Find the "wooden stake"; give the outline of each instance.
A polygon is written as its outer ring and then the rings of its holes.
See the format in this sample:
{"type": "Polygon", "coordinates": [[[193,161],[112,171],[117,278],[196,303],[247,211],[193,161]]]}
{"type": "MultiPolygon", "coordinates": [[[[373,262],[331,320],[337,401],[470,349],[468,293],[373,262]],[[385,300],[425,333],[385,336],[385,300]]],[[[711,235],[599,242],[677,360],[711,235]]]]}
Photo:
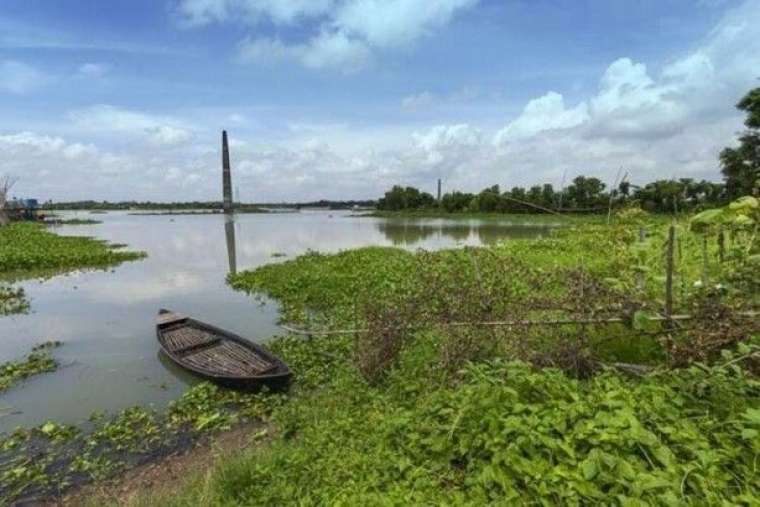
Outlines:
{"type": "Polygon", "coordinates": [[[674,263],[675,230],[675,225],[669,226],[668,236],[666,258],[666,276],[665,299],[665,316],[668,320],[672,316],[673,310],[673,285],[674,263]]]}
{"type": "MultiPolygon", "coordinates": [[[[636,275],[637,287],[639,290],[643,290],[645,285],[645,281],[646,277],[644,271],[639,271],[636,275]]],[[[646,230],[643,226],[639,226],[638,239],[639,243],[644,243],[646,236],[646,230]]]]}
{"type": "Polygon", "coordinates": [[[705,234],[702,238],[702,259],[703,263],[702,270],[702,283],[705,287],[708,283],[708,244],[707,235],[705,234]]]}

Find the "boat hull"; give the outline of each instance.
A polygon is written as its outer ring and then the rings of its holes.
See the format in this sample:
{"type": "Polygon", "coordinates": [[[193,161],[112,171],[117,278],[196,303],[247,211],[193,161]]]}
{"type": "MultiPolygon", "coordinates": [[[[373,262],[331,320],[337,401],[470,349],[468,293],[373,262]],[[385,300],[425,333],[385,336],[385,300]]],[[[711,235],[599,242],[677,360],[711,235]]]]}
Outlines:
{"type": "Polygon", "coordinates": [[[263,347],[230,332],[200,321],[165,310],[161,310],[158,315],[156,326],[157,337],[162,353],[178,366],[191,373],[223,387],[239,390],[256,391],[265,387],[271,390],[282,390],[288,387],[292,378],[292,372],[283,361],[263,347]]]}

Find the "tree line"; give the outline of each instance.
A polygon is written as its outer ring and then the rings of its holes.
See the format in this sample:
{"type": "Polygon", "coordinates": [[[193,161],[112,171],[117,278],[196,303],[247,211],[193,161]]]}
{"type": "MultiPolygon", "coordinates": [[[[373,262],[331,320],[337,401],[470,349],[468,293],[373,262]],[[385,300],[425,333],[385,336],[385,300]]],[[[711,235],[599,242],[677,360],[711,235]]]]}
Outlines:
{"type": "Polygon", "coordinates": [[[723,183],[688,178],[658,180],[641,186],[632,184],[624,179],[613,188],[608,189],[605,183],[596,177],[578,176],[567,187],[557,190],[550,184],[536,185],[526,188],[517,186],[503,191],[498,184],[476,193],[455,191],[442,195],[439,203],[431,194],[412,187],[393,186],[377,203],[377,209],[392,211],[433,209],[449,212],[486,212],[509,213],[562,212],[600,212],[612,207],[635,204],[648,211],[664,213],[686,211],[722,205],[744,195],[757,195],[760,191],[760,88],[755,88],[743,97],[736,107],[747,114],[745,121],[746,129],[739,138],[738,147],[727,147],[719,154],[723,183]]]}
{"type": "Polygon", "coordinates": [[[430,194],[413,187],[394,186],[378,201],[377,209],[391,211],[436,209],[451,213],[460,212],[518,213],[555,212],[569,212],[590,213],[606,211],[609,206],[618,207],[636,202],[642,209],[653,212],[670,212],[687,211],[721,204],[729,200],[726,184],[705,181],[696,181],[690,178],[675,180],[660,180],[641,186],[636,186],[624,181],[612,189],[606,191],[606,184],[596,177],[577,176],[565,189],[557,190],[550,184],[537,185],[527,188],[517,186],[503,192],[498,184],[476,193],[455,191],[444,194],[439,202],[430,194]]]}

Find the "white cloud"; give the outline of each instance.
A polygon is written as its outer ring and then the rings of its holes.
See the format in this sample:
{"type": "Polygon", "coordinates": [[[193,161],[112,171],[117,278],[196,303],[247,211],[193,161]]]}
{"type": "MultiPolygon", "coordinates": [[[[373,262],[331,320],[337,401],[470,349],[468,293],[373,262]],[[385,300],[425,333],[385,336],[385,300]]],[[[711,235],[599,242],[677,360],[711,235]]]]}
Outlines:
{"type": "Polygon", "coordinates": [[[257,39],[246,39],[239,45],[239,60],[246,62],[270,63],[289,60],[299,62],[305,67],[314,69],[339,68],[344,72],[349,73],[359,70],[368,64],[371,56],[370,51],[364,43],[356,39],[351,39],[341,32],[331,32],[324,31],[305,44],[287,45],[278,39],[261,38],[257,39]]]}
{"type": "Polygon", "coordinates": [[[89,156],[89,157],[96,156],[98,152],[97,148],[92,144],[72,143],[74,144],[67,145],[62,151],[63,155],[68,159],[77,159],[89,156]]]}
{"type": "Polygon", "coordinates": [[[238,50],[238,56],[241,61],[246,62],[268,63],[291,59],[297,60],[302,53],[303,48],[299,46],[286,46],[281,40],[274,38],[259,38],[255,39],[247,38],[240,42],[238,50]]]}
{"type": "Polygon", "coordinates": [[[547,130],[573,128],[583,123],[589,119],[588,108],[585,102],[579,104],[574,108],[568,110],[565,106],[563,96],[555,92],[549,92],[545,95],[532,100],[527,104],[519,117],[497,132],[493,142],[500,144],[521,139],[532,136],[547,130]]]}
{"type": "Polygon", "coordinates": [[[473,155],[475,150],[480,150],[483,142],[483,135],[480,130],[467,124],[458,124],[454,125],[438,125],[423,133],[413,133],[414,148],[420,150],[427,164],[437,164],[447,161],[466,159],[468,155],[473,155]]]}
{"type": "Polygon", "coordinates": [[[94,79],[100,78],[106,75],[110,70],[110,65],[102,63],[84,63],[77,69],[77,74],[82,77],[94,79]]]}
{"type": "Polygon", "coordinates": [[[163,125],[155,127],[147,128],[146,131],[151,137],[152,141],[157,144],[170,146],[184,143],[193,138],[192,133],[187,130],[167,125],[163,125]]]}
{"type": "Polygon", "coordinates": [[[34,67],[25,63],[13,60],[4,60],[0,62],[0,92],[4,92],[21,95],[35,91],[48,83],[50,79],[46,74],[34,67]]]}
{"type": "Polygon", "coordinates": [[[535,136],[552,129],[565,129],[567,135],[577,135],[587,140],[597,138],[614,138],[621,142],[632,141],[661,142],[693,129],[696,123],[719,122],[726,118],[735,118],[739,116],[733,106],[746,91],[756,85],[760,66],[760,6],[757,2],[747,1],[736,9],[729,11],[698,48],[667,64],[656,77],[644,65],[624,56],[611,63],[600,79],[598,92],[572,109],[566,109],[561,94],[552,92],[529,102],[522,114],[497,134],[496,141],[503,143],[511,139],[535,136]]]}
{"type": "Polygon", "coordinates": [[[357,71],[364,67],[370,60],[370,51],[367,45],[359,39],[351,38],[341,31],[332,32],[324,31],[306,45],[301,61],[307,67],[317,69],[333,67],[349,72],[357,71]]]}
{"type": "Polygon", "coordinates": [[[266,19],[278,26],[309,20],[318,26],[317,33],[298,41],[285,41],[278,37],[247,37],[238,44],[238,56],[241,61],[254,62],[294,61],[313,69],[336,68],[345,72],[354,72],[366,66],[376,51],[407,46],[449,23],[455,13],[475,5],[479,0],[345,0],[341,2],[330,0],[183,0],[179,5],[179,13],[192,26],[203,25],[215,22],[229,22],[241,19],[254,26],[266,19]]]}
{"type": "Polygon", "coordinates": [[[388,48],[408,45],[423,36],[431,34],[434,30],[446,25],[457,11],[474,6],[478,0],[354,0],[346,3],[336,14],[333,22],[339,29],[348,34],[360,37],[373,47],[388,48]]]}
{"type": "Polygon", "coordinates": [[[170,117],[150,114],[126,109],[106,104],[101,104],[69,112],[69,118],[82,130],[88,132],[116,132],[149,138],[154,143],[160,145],[175,145],[184,143],[193,138],[192,129],[183,122],[170,117]]]}
{"type": "Polygon", "coordinates": [[[178,13],[190,26],[204,25],[216,22],[226,22],[241,15],[248,23],[256,23],[265,18],[269,18],[277,24],[289,24],[300,19],[323,15],[338,2],[334,0],[182,0],[178,6],[178,13]]]}
{"type": "MultiPolygon", "coordinates": [[[[439,120],[427,125],[402,121],[371,125],[342,116],[321,118],[299,109],[303,116],[278,118],[270,136],[260,127],[269,121],[253,109],[241,108],[206,110],[193,122],[166,115],[102,105],[71,112],[76,142],[62,137],[21,132],[0,134],[0,156],[4,171],[20,176],[19,192],[44,198],[175,199],[180,191],[184,199],[217,199],[220,186],[218,136],[199,128],[207,115],[233,121],[229,114],[242,114],[262,122],[256,129],[236,127],[232,143],[233,179],[247,199],[262,201],[301,200],[323,198],[376,197],[396,182],[434,191],[436,178],[443,177],[445,188],[475,191],[496,183],[505,188],[551,182],[558,186],[565,171],[569,179],[580,173],[598,176],[610,182],[621,165],[630,172],[633,182],[672,177],[717,178],[717,155],[742,127],[742,115],[733,107],[739,98],[757,83],[760,60],[760,3],[749,1],[730,12],[697,46],[657,68],[621,55],[599,75],[597,88],[582,96],[542,91],[513,117],[504,119],[501,125],[486,127],[465,116],[448,124],[439,120]],[[124,151],[108,151],[107,139],[131,139],[124,151]],[[209,141],[188,144],[179,149],[167,149],[163,143],[186,142],[191,136],[209,141]]],[[[285,56],[300,63],[311,46],[307,38],[298,51],[281,42],[285,56]]],[[[407,103],[426,102],[425,91],[418,91],[407,103]]],[[[454,97],[438,92],[435,103],[452,103],[454,97]]],[[[328,25],[328,35],[341,29],[328,25]]],[[[457,119],[466,110],[458,108],[457,119]]]]}
{"type": "Polygon", "coordinates": [[[25,131],[20,133],[12,134],[0,135],[0,146],[8,150],[13,149],[15,150],[28,149],[38,150],[42,152],[57,152],[66,147],[66,143],[62,138],[42,135],[38,135],[32,132],[25,131]]]}
{"type": "Polygon", "coordinates": [[[437,97],[432,93],[428,91],[424,91],[420,93],[407,96],[403,98],[401,104],[403,109],[410,110],[415,110],[427,107],[433,104],[437,97]]]}

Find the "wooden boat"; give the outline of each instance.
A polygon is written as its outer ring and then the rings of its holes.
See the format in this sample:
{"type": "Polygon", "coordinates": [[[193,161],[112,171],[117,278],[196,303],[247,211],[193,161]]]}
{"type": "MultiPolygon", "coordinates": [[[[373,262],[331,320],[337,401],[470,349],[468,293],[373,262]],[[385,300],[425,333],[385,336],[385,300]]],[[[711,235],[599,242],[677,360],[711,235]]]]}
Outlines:
{"type": "Polygon", "coordinates": [[[161,308],[158,314],[156,327],[158,341],[163,351],[170,359],[183,368],[189,371],[223,386],[238,389],[256,389],[266,385],[272,389],[281,389],[288,385],[292,374],[288,366],[280,359],[261,346],[232,333],[188,317],[161,308]]]}

